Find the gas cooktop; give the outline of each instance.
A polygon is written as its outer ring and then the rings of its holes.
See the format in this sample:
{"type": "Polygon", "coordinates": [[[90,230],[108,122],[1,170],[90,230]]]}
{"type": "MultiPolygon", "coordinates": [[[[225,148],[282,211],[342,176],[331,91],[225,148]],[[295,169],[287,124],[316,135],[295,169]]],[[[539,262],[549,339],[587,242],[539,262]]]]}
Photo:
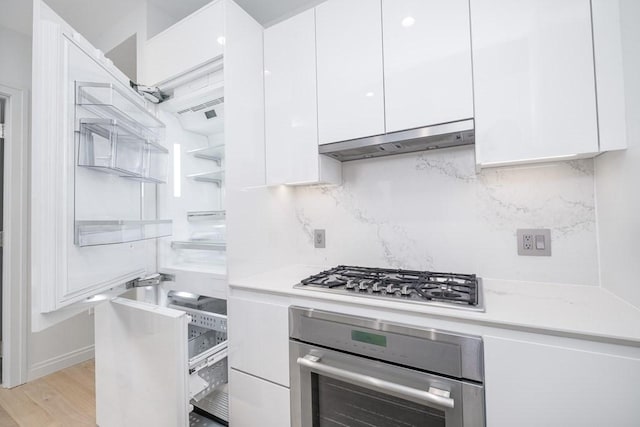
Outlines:
{"type": "Polygon", "coordinates": [[[481,279],[474,274],[462,274],[394,269],[388,269],[340,265],[304,279],[294,287],[300,289],[315,290],[366,297],[402,301],[477,311],[484,311],[481,279]]]}

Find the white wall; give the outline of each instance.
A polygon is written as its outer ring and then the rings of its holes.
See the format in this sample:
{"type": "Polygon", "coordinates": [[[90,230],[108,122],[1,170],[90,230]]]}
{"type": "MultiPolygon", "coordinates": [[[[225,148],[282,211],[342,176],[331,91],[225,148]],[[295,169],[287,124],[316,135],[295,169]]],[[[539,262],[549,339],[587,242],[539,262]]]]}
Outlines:
{"type": "MultiPolygon", "coordinates": [[[[109,30],[104,33],[99,37],[89,40],[93,46],[105,52],[107,52],[117,46],[128,38],[134,34],[138,34],[138,52],[142,51],[142,45],[146,40],[146,4],[137,4],[125,13],[123,13],[122,18],[110,26],[109,30]]],[[[67,22],[73,27],[74,23],[70,21],[67,22]]],[[[66,16],[61,15],[63,19],[66,16]]]]}
{"type": "Polygon", "coordinates": [[[300,188],[296,190],[295,205],[297,221],[294,228],[301,239],[298,250],[302,263],[329,264],[349,263],[372,266],[472,273],[488,278],[594,285],[598,285],[598,269],[595,215],[593,160],[588,160],[488,169],[476,175],[473,146],[343,163],[344,184],[340,187],[300,188]],[[552,257],[524,257],[516,255],[516,228],[550,228],[552,237],[552,257]],[[313,228],[326,228],[327,249],[313,249],[311,235],[313,228]]]}
{"type": "Polygon", "coordinates": [[[607,153],[596,159],[596,186],[602,286],[640,308],[640,224],[640,47],[640,29],[637,25],[637,19],[640,15],[640,3],[636,0],[621,0],[621,20],[623,28],[623,51],[628,147],[626,151],[607,153]]]}
{"type": "Polygon", "coordinates": [[[29,89],[31,86],[31,38],[25,35],[0,26],[0,83],[17,88],[24,89],[29,89]]]}

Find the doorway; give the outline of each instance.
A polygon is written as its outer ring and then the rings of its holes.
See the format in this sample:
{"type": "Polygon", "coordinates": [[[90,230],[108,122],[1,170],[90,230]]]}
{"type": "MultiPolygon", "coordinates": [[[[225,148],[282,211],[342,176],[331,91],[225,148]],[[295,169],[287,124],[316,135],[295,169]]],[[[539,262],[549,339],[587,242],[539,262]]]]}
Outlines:
{"type": "MultiPolygon", "coordinates": [[[[4,188],[4,156],[5,134],[5,111],[7,100],[6,98],[0,97],[0,288],[4,288],[4,281],[2,281],[3,239],[4,222],[3,219],[4,202],[3,198],[4,188]]],[[[2,330],[3,326],[2,319],[2,292],[0,292],[0,385],[2,382],[3,350],[3,339],[2,330]]]]}
{"type": "Polygon", "coordinates": [[[26,91],[0,84],[0,282],[1,286],[0,299],[0,361],[1,383],[3,387],[10,388],[26,382],[27,374],[27,332],[28,328],[27,307],[27,283],[28,201],[28,131],[29,117],[26,91]]]}
{"type": "MultiPolygon", "coordinates": [[[[4,174],[4,155],[5,133],[5,111],[7,100],[8,99],[0,97],[0,288],[4,287],[4,282],[2,280],[3,238],[3,212],[4,174]]],[[[0,385],[2,382],[2,375],[3,355],[2,351],[3,347],[3,342],[2,329],[3,325],[2,320],[2,292],[0,292],[0,385]]]]}

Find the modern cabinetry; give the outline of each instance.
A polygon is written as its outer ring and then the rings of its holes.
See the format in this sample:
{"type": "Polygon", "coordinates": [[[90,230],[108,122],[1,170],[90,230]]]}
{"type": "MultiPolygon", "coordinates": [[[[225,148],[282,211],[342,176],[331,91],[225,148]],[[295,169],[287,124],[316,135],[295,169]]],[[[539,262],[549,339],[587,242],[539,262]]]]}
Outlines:
{"type": "Polygon", "coordinates": [[[381,12],[380,2],[365,0],[331,0],[316,6],[316,36],[319,143],[323,144],[381,134],[385,133],[384,118],[384,97],[381,12]]]}
{"type": "Polygon", "coordinates": [[[230,425],[239,426],[286,427],[291,426],[290,415],[290,402],[289,389],[260,379],[231,368],[230,373],[230,425]]]}
{"type": "Polygon", "coordinates": [[[316,183],[341,184],[341,163],[318,153],[318,109],[316,91],[316,59],[315,10],[311,9],[265,30],[264,35],[265,99],[266,185],[291,184],[312,184],[316,183]]]}
{"type": "Polygon", "coordinates": [[[570,0],[560,3],[549,0],[528,0],[515,2],[507,0],[470,0],[473,49],[473,65],[476,141],[476,162],[483,166],[593,155],[599,152],[590,1],[586,0],[570,0]]]}
{"type": "Polygon", "coordinates": [[[640,359],[558,346],[488,336],[484,336],[487,419],[487,425],[492,427],[513,426],[605,426],[636,426],[640,421],[637,386],[640,381],[640,359]]]}
{"type": "Polygon", "coordinates": [[[386,133],[473,118],[473,101],[469,12],[469,3],[465,0],[444,1],[440,0],[382,0],[382,13],[384,57],[384,96],[386,133]]]}
{"type": "Polygon", "coordinates": [[[229,314],[233,320],[242,312],[243,319],[230,325],[229,361],[231,368],[231,420],[257,419],[243,412],[250,405],[254,405],[256,413],[268,420],[271,415],[264,409],[264,393],[273,393],[271,412],[281,414],[289,411],[291,403],[282,396],[289,388],[289,368],[297,369],[293,360],[288,364],[288,307],[293,306],[353,314],[422,327],[483,336],[486,424],[491,427],[514,426],[610,426],[632,427],[640,424],[637,385],[640,381],[640,350],[636,344],[600,342],[604,337],[564,337],[553,331],[535,333],[530,329],[520,330],[460,321],[453,317],[446,318],[348,302],[304,296],[296,292],[286,295],[274,293],[266,282],[264,290],[257,290],[254,278],[250,288],[230,286],[229,314]],[[234,378],[239,378],[239,384],[234,392],[234,378]]]}
{"type": "Polygon", "coordinates": [[[230,347],[230,364],[232,368],[280,385],[289,387],[288,305],[272,304],[255,299],[248,299],[236,297],[229,297],[229,316],[235,319],[228,332],[233,337],[230,347]]]}
{"type": "Polygon", "coordinates": [[[623,149],[627,147],[627,120],[625,94],[625,77],[623,67],[623,39],[619,0],[591,0],[592,11],[594,52],[597,98],[600,151],[623,149]]]}
{"type": "Polygon", "coordinates": [[[248,426],[259,425],[281,427],[290,425],[289,380],[289,347],[288,306],[280,303],[271,303],[252,297],[248,298],[232,296],[229,299],[229,316],[235,320],[229,327],[230,343],[229,352],[230,374],[230,421],[232,425],[248,426]]]}
{"type": "Polygon", "coordinates": [[[226,40],[225,35],[224,9],[225,1],[217,0],[204,7],[147,41],[144,46],[144,56],[140,82],[149,85],[159,85],[182,74],[189,72],[207,63],[222,57],[226,40]]]}

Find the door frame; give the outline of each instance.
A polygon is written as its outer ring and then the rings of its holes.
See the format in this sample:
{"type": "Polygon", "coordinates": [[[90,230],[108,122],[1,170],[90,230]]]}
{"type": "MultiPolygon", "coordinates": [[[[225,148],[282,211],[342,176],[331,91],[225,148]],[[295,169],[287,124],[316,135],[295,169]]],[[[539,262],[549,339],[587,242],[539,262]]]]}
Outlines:
{"type": "Polygon", "coordinates": [[[29,189],[28,182],[29,126],[28,95],[27,91],[0,84],[0,96],[6,100],[5,117],[5,125],[3,211],[4,220],[2,270],[2,386],[6,389],[25,383],[27,378],[27,332],[28,328],[27,289],[28,255],[27,251],[29,214],[28,207],[29,189]]]}

